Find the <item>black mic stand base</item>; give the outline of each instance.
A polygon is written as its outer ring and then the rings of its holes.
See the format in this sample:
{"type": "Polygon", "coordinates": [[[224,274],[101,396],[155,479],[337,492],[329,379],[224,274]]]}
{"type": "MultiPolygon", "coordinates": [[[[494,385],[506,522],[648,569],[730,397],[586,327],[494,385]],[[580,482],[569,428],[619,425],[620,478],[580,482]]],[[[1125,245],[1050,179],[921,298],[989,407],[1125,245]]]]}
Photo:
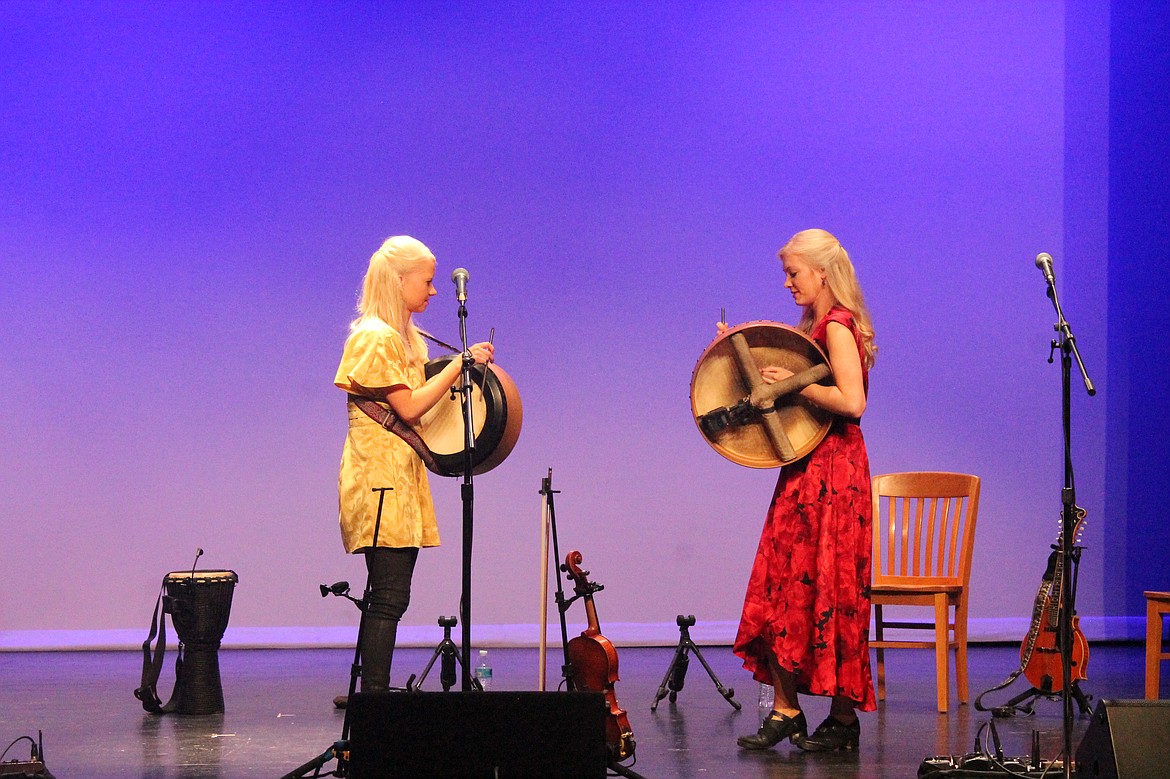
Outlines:
{"type": "Polygon", "coordinates": [[[689,653],[693,652],[699,660],[721,695],[738,711],[742,709],[742,705],[734,699],[734,689],[724,687],[711,668],[689,635],[689,627],[694,625],[696,621],[694,615],[684,616],[680,614],[675,618],[680,630],[680,638],[671,663],[656,693],[651,708],[652,712],[656,711],[659,702],[668,695],[671,703],[676,701],[678,692],[684,687],[686,670],[689,664],[689,653]]]}
{"type": "Polygon", "coordinates": [[[457,617],[440,617],[437,624],[444,629],[444,637],[436,647],[428,663],[416,683],[414,675],[409,676],[406,687],[407,692],[415,692],[419,690],[437,659],[442,658],[440,676],[440,682],[444,692],[449,692],[456,683],[456,665],[458,665],[466,682],[470,684],[471,689],[483,691],[479,681],[470,676],[469,671],[463,664],[458,647],[451,638],[451,630],[457,623],[457,617]]]}

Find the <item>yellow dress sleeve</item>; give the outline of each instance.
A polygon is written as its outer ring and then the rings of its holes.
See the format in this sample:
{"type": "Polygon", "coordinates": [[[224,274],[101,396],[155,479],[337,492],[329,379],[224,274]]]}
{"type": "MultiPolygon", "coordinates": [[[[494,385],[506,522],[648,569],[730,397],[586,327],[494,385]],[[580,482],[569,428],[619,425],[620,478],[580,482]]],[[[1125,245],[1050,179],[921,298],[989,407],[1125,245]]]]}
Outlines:
{"type": "Polygon", "coordinates": [[[398,333],[389,327],[378,329],[361,329],[353,332],[347,340],[334,382],[341,389],[358,394],[367,394],[367,390],[382,390],[397,386],[415,387],[409,376],[404,345],[398,333]]]}

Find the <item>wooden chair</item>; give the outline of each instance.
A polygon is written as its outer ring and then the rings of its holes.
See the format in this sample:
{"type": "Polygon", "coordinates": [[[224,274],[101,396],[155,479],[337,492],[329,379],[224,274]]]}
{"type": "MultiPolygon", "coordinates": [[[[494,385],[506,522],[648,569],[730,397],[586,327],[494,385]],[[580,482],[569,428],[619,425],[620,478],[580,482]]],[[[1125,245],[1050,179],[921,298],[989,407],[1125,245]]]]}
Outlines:
{"type": "Polygon", "coordinates": [[[970,570],[981,482],[978,476],[939,472],[913,472],[880,475],[873,478],[873,563],[872,604],[875,621],[875,639],[869,643],[876,650],[878,699],[885,700],[885,648],[935,648],[938,711],[948,711],[948,651],[954,649],[958,702],[968,701],[967,623],[970,570]],[[935,618],[930,622],[886,621],[883,614],[884,606],[917,606],[933,608],[935,618]],[[886,639],[886,629],[933,629],[934,640],[886,639]]]}
{"type": "Polygon", "coordinates": [[[1149,700],[1159,699],[1160,685],[1160,662],[1170,659],[1170,652],[1162,652],[1163,617],[1170,614],[1170,592],[1144,591],[1147,603],[1145,698],[1149,700]]]}

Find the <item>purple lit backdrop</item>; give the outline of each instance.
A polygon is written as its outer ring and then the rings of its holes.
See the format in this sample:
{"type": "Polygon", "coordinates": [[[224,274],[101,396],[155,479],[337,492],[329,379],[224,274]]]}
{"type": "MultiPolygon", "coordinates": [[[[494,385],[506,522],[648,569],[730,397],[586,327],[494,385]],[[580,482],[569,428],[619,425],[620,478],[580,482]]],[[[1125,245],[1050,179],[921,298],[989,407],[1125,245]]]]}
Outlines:
{"type": "MultiPolygon", "coordinates": [[[[536,642],[541,477],[553,467],[560,538],[607,587],[598,608],[619,639],[674,642],[676,613],[698,615],[697,638],[730,639],[774,476],[724,462],[702,442],[688,413],[689,376],[718,318],[796,320],[774,252],[797,229],[826,226],[851,250],[875,317],[880,350],[864,425],[874,470],[956,469],[984,476],[973,608],[976,636],[1020,638],[1057,524],[1060,478],[1059,370],[1045,362],[1053,315],[1032,257],[1049,250],[1065,271],[1065,6],[1006,3],[839,3],[441,6],[431,4],[37,5],[0,10],[0,160],[0,282],[3,565],[8,586],[0,603],[0,646],[121,644],[140,639],[161,574],[189,565],[197,545],[208,551],[200,566],[234,568],[241,576],[228,637],[239,643],[318,643],[351,636],[357,615],[338,600],[319,598],[317,583],[365,580],[359,560],[343,556],[336,526],[336,470],[344,433],[343,395],[330,384],[367,258],[387,234],[412,233],[439,255],[439,294],[422,323],[443,339],[458,337],[450,269],[469,268],[469,337],[480,340],[494,326],[499,361],[517,381],[524,401],[524,431],[511,458],[476,482],[475,627],[483,641],[536,642]]],[[[445,546],[422,553],[407,623],[420,643],[436,641],[435,617],[457,612],[461,532],[458,481],[432,480],[445,546]]],[[[1085,310],[1068,312],[1082,333],[1105,332],[1105,285],[1069,293],[1085,310]]],[[[1101,556],[1087,552],[1080,583],[1082,616],[1105,616],[1101,556]]],[[[1105,465],[1095,456],[1077,464],[1083,504],[1100,517],[1105,465]]],[[[1104,440],[1106,386],[1098,400],[1077,404],[1077,429],[1104,440]]],[[[1105,341],[1088,335],[1081,346],[1105,385],[1105,341]]],[[[1098,110],[1108,94],[1090,83],[1078,96],[1098,110]]],[[[1090,274],[1094,257],[1070,253],[1069,272],[1090,274]]],[[[1078,214],[1101,214],[1103,199],[1086,197],[1078,214]]],[[[1090,525],[1086,546],[1101,546],[1101,523],[1090,525]]]]}

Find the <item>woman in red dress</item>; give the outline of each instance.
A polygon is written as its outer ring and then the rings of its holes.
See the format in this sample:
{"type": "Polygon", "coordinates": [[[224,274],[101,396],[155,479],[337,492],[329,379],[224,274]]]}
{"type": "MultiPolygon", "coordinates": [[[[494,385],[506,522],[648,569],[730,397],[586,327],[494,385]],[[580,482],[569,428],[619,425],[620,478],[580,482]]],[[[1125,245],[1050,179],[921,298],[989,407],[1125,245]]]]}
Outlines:
{"type": "MultiPolygon", "coordinates": [[[[758,681],[774,686],[776,704],[756,734],[737,739],[741,748],[768,749],[786,738],[807,751],[857,749],[860,731],[857,712],[876,709],[868,652],[871,571],[872,515],[869,466],[859,421],[866,407],[867,375],[875,356],[872,324],[849,255],[832,234],[816,229],[798,232],[780,251],[786,286],[803,312],[799,326],[828,354],[835,386],[810,385],[800,392],[806,400],[836,415],[825,438],[806,458],[782,467],[750,576],[741,621],[733,649],[758,681]],[[829,716],[810,736],[797,694],[824,696],[832,698],[829,716]]],[[[775,382],[791,374],[780,367],[763,367],[764,381],[775,382]]]]}

